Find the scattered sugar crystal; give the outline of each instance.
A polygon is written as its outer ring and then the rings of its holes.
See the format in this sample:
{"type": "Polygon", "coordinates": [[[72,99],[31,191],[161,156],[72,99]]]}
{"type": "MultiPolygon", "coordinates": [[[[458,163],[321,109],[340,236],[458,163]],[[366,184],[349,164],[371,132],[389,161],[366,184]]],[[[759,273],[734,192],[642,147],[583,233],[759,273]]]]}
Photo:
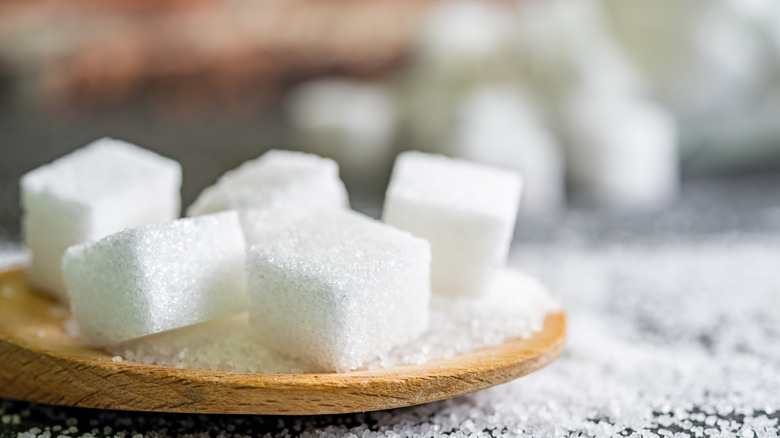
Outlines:
{"type": "Polygon", "coordinates": [[[260,337],[272,347],[292,357],[299,357],[324,371],[346,371],[364,366],[366,362],[395,346],[414,338],[427,328],[430,293],[430,245],[423,240],[357,213],[348,211],[332,211],[299,221],[281,231],[273,239],[249,248],[247,258],[247,274],[251,321],[257,327],[260,337]]]}
{"type": "Polygon", "coordinates": [[[128,227],[171,221],[178,217],[180,205],[181,167],[177,162],[125,142],[104,138],[26,174],[20,181],[23,213],[22,226],[25,246],[32,252],[29,276],[32,285],[67,301],[61,274],[61,259],[67,247],[87,241],[99,239],[128,227]]]}
{"type": "MultiPolygon", "coordinates": [[[[635,225],[616,226],[607,220],[588,221],[577,211],[565,227],[571,242],[561,242],[544,237],[517,247],[510,258],[512,266],[520,267],[549,286],[563,302],[569,319],[569,335],[563,356],[544,369],[504,385],[454,399],[402,409],[342,415],[290,417],[260,416],[165,415],[116,411],[70,409],[0,399],[0,416],[20,414],[22,429],[41,424],[63,424],[66,414],[110,424],[116,438],[130,437],[141,428],[149,437],[186,436],[243,438],[249,436],[287,437],[356,436],[367,438],[395,436],[465,436],[468,428],[478,437],[657,436],[660,428],[673,431],[675,438],[712,436],[736,438],[749,429],[756,437],[777,438],[780,431],[780,350],[772,347],[780,343],[776,266],[780,266],[780,224],[764,210],[749,203],[746,215],[690,215],[690,210],[653,222],[654,226],[681,226],[689,218],[697,228],[683,241],[669,239],[664,229],[659,242],[648,244],[653,237],[632,235],[630,242],[617,244],[597,232],[591,241],[581,235],[587,231],[607,229],[612,237],[635,225]],[[718,223],[747,225],[768,224],[772,233],[716,228],[718,223]],[[657,423],[661,416],[673,419],[669,427],[657,423]],[[30,420],[21,413],[32,410],[30,420]],[[711,416],[713,427],[703,424],[711,416]]],[[[433,296],[431,327],[436,324],[436,300],[433,296]]],[[[736,186],[730,182],[728,187],[718,187],[718,196],[736,186]]],[[[768,200],[774,191],[763,190],[768,200]]],[[[178,329],[186,332],[199,326],[178,329]]],[[[190,349],[187,358],[198,351],[190,349]]]]}
{"type": "Polygon", "coordinates": [[[122,362],[123,360],[124,359],[120,356],[115,356],[113,357],[112,358],[112,362],[122,362]]]}
{"type": "Polygon", "coordinates": [[[383,218],[385,222],[430,241],[432,250],[432,286],[435,293],[465,296],[482,295],[489,287],[497,270],[505,265],[517,213],[522,183],[518,173],[460,160],[417,152],[405,152],[397,157],[385,200],[383,218]]]}
{"type": "Polygon", "coordinates": [[[339,176],[338,164],[332,160],[300,152],[277,150],[271,150],[254,160],[246,162],[237,168],[224,174],[216,184],[203,190],[196,200],[187,210],[188,216],[195,216],[233,209],[255,209],[259,210],[292,208],[299,209],[344,208],[348,206],[348,198],[346,190],[339,176]]]}
{"type": "Polygon", "coordinates": [[[508,270],[503,270],[498,273],[496,280],[488,292],[479,297],[454,297],[434,295],[431,302],[431,318],[430,329],[424,332],[418,339],[397,348],[369,364],[371,369],[407,364],[421,364],[437,359],[446,358],[470,352],[485,347],[497,345],[509,339],[527,338],[542,330],[544,322],[547,316],[560,310],[559,304],[539,282],[519,272],[508,270]]]}
{"type": "Polygon", "coordinates": [[[245,245],[238,214],[233,211],[193,218],[187,218],[166,224],[150,225],[120,232],[96,242],[83,244],[69,248],[63,259],[63,270],[70,297],[73,316],[78,323],[81,338],[84,343],[98,345],[114,343],[237,313],[245,309],[245,275],[244,271],[245,245]]]}
{"type": "Polygon", "coordinates": [[[309,371],[296,361],[282,356],[265,346],[248,323],[248,313],[237,315],[152,335],[113,346],[107,347],[111,353],[120,355],[129,361],[186,368],[225,371],[279,373],[300,373],[309,371]]]}
{"type": "MultiPolygon", "coordinates": [[[[374,369],[407,364],[419,364],[456,355],[499,344],[509,339],[527,337],[540,330],[547,315],[560,309],[559,305],[539,282],[524,274],[514,271],[502,271],[490,292],[479,299],[432,296],[430,308],[430,321],[428,329],[415,339],[397,347],[366,363],[365,368],[374,369]]],[[[288,373],[316,372],[322,370],[305,361],[285,356],[266,346],[260,336],[250,327],[246,313],[231,317],[157,334],[109,347],[111,353],[120,355],[130,361],[187,368],[245,372],[288,373]]]]}

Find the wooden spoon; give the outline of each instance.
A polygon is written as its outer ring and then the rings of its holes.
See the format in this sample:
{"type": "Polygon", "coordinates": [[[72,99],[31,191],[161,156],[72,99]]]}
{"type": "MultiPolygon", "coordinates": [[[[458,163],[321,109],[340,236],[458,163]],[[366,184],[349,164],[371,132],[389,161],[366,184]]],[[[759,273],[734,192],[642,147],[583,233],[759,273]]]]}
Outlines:
{"type": "Polygon", "coordinates": [[[84,348],[63,333],[62,326],[68,315],[63,308],[47,297],[31,291],[27,284],[25,270],[0,271],[0,397],[57,405],[122,410],[195,413],[299,415],[345,413],[386,409],[416,405],[462,395],[503,383],[538,370],[553,361],[563,350],[567,320],[562,312],[546,318],[543,330],[529,339],[508,341],[501,345],[426,364],[338,374],[264,374],[194,370],[150,365],[126,361],[113,362],[111,356],[101,351],[84,348]]]}

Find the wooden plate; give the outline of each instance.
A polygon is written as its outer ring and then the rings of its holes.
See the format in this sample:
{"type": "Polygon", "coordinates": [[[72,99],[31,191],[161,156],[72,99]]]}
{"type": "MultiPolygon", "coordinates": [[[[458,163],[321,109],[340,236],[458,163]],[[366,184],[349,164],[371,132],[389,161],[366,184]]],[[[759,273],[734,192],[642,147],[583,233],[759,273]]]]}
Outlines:
{"type": "Polygon", "coordinates": [[[101,351],[85,348],[64,334],[62,329],[67,313],[51,299],[31,291],[27,284],[24,269],[0,272],[0,397],[56,405],[123,410],[195,413],[298,415],[344,413],[387,409],[416,405],[466,394],[506,382],[538,370],[553,361],[563,350],[567,322],[563,313],[548,316],[543,331],[529,339],[508,341],[501,345],[427,364],[339,374],[261,374],[180,369],[129,362],[113,362],[111,356],[101,351]]]}

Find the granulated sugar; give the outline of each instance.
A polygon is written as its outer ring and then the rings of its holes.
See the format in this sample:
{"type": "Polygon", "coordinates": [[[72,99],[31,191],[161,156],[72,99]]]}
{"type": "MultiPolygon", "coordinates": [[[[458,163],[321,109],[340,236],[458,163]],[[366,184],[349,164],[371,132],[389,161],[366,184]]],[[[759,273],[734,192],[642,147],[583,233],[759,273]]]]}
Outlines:
{"type": "MultiPolygon", "coordinates": [[[[551,312],[558,310],[559,306],[543,286],[531,278],[518,272],[506,271],[500,274],[493,289],[478,301],[433,296],[431,304],[431,327],[416,340],[396,349],[368,364],[369,369],[381,368],[404,364],[419,364],[464,353],[488,346],[496,345],[506,340],[521,337],[526,338],[541,330],[545,317],[551,312]]],[[[316,372],[305,364],[280,355],[262,345],[257,335],[247,324],[246,314],[154,335],[109,348],[110,352],[128,360],[174,367],[231,371],[278,373],[316,372]]]]}
{"type": "MultiPolygon", "coordinates": [[[[379,437],[418,436],[480,437],[529,436],[537,437],[740,437],[778,438],[780,430],[780,270],[780,223],[770,210],[760,210],[740,197],[750,214],[721,216],[723,223],[763,227],[760,236],[724,232],[709,213],[691,233],[686,225],[683,231],[707,241],[655,239],[662,242],[648,243],[648,239],[599,246],[554,242],[518,245],[509,263],[540,279],[561,302],[570,322],[568,344],[562,356],[546,368],[505,385],[450,400],[403,409],[343,415],[290,417],[266,416],[228,416],[145,413],[50,407],[20,402],[0,401],[0,437],[25,438],[52,436],[130,438],[138,433],[145,438],[184,437],[334,437],[338,436],[379,437]],[[75,426],[67,426],[67,419],[79,419],[75,426]]],[[[630,231],[633,224],[609,228],[612,234],[630,231]]]]}
{"type": "Polygon", "coordinates": [[[546,316],[560,309],[559,304],[551,296],[545,287],[532,278],[516,271],[503,271],[499,275],[493,288],[488,294],[475,300],[467,298],[451,298],[434,294],[431,303],[431,317],[430,328],[414,342],[396,350],[372,364],[371,368],[387,367],[403,364],[420,364],[433,360],[447,358],[489,346],[497,345],[509,339],[518,338],[527,338],[542,330],[546,316]]]}
{"type": "MultiPolygon", "coordinates": [[[[739,237],[703,243],[670,243],[648,247],[644,244],[620,245],[594,250],[578,246],[522,247],[511,256],[512,263],[537,276],[561,299],[570,322],[568,346],[562,357],[543,370],[510,383],[470,395],[411,408],[351,415],[302,417],[164,415],[38,407],[8,402],[0,406],[0,415],[18,415],[27,408],[24,424],[65,424],[63,415],[80,417],[79,435],[95,427],[112,426],[112,432],[92,436],[130,437],[137,433],[147,437],[189,436],[196,437],[291,436],[314,437],[358,436],[363,437],[416,436],[484,437],[517,436],[551,437],[564,436],[700,437],[704,436],[777,438],[780,418],[780,324],[777,317],[780,255],[778,239],[739,237]]],[[[26,433],[32,426],[19,430],[26,433]]]]}
{"type": "Polygon", "coordinates": [[[255,334],[248,324],[248,315],[244,313],[239,315],[149,336],[120,345],[109,347],[109,351],[125,360],[183,368],[204,369],[227,371],[282,373],[291,373],[306,372],[295,361],[289,360],[274,353],[260,343],[255,334]]]}

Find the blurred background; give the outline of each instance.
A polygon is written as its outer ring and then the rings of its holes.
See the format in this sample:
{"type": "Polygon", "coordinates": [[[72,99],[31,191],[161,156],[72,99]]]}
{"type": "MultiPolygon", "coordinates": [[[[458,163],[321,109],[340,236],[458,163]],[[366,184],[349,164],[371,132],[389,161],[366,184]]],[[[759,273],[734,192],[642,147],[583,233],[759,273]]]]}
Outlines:
{"type": "Polygon", "coordinates": [[[377,216],[394,156],[401,150],[420,149],[521,170],[527,179],[520,220],[529,224],[522,239],[546,239],[562,221],[587,228],[607,218],[634,218],[624,235],[642,235],[659,227],[717,231],[734,227],[757,229],[780,225],[776,196],[780,163],[780,3],[773,0],[658,0],[651,2],[616,0],[524,0],[516,1],[352,0],[180,1],[26,1],[0,0],[0,233],[16,241],[19,231],[18,178],[24,173],[103,136],[121,138],[180,161],[184,169],[183,205],[188,205],[204,187],[213,183],[223,172],[272,148],[306,150],[338,160],[355,208],[377,216]]]}
{"type": "MultiPolygon", "coordinates": [[[[212,422],[289,436],[289,426],[319,434],[333,430],[354,432],[408,430],[421,434],[484,430],[485,437],[521,431],[533,436],[646,436],[667,435],[776,436],[780,402],[777,378],[780,368],[780,275],[780,1],[774,0],[208,0],[0,0],[0,262],[19,240],[18,179],[22,174],[105,135],[125,140],[180,161],[184,169],[183,207],[225,172],[273,147],[306,150],[337,159],[354,208],[378,217],[394,156],[407,148],[438,152],[522,171],[527,181],[509,264],[539,278],[563,302],[572,328],[565,355],[543,372],[479,394],[415,408],[363,415],[288,420],[269,417],[243,419],[79,411],[81,424],[163,429],[151,436],[176,436],[206,430],[215,435],[212,422]]],[[[61,419],[63,410],[0,401],[0,412],[22,412],[20,431],[61,419]]]]}

